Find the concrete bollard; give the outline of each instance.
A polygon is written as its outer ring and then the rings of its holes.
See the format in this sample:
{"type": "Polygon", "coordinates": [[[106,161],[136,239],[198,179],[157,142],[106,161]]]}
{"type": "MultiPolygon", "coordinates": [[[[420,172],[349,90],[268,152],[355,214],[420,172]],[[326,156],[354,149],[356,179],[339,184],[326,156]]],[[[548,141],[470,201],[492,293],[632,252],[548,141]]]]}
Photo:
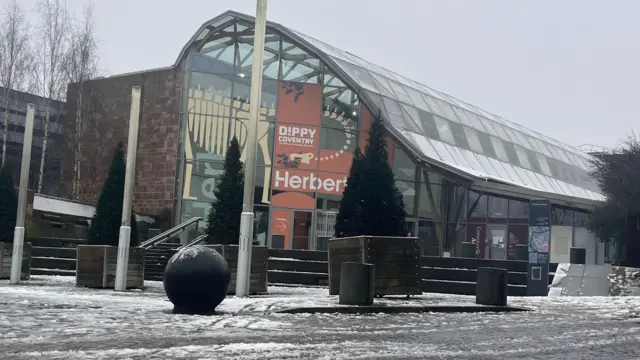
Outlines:
{"type": "Polygon", "coordinates": [[[478,268],[477,271],[476,299],[476,303],[481,305],[502,306],[507,306],[508,282],[508,269],[492,268],[478,268]]]}
{"type": "Polygon", "coordinates": [[[476,258],[476,246],[474,243],[468,242],[462,242],[460,246],[460,256],[458,257],[469,258],[476,258]]]}
{"type": "Polygon", "coordinates": [[[515,252],[516,260],[519,261],[528,261],[529,254],[528,245],[518,244],[515,248],[515,252]]]}
{"type": "Polygon", "coordinates": [[[348,305],[373,305],[375,286],[375,265],[350,262],[344,262],[341,267],[339,297],[339,304],[348,305]]]}
{"type": "Polygon", "coordinates": [[[570,263],[573,264],[586,264],[586,249],[584,248],[577,248],[574,247],[570,248],[570,263]]]}

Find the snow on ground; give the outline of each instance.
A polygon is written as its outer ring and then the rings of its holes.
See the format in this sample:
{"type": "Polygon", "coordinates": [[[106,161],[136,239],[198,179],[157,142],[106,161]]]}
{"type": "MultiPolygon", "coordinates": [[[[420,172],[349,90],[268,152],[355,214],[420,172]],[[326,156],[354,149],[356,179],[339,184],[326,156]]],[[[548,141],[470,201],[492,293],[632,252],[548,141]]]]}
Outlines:
{"type": "MultiPolygon", "coordinates": [[[[220,316],[192,316],[171,314],[172,305],[166,299],[160,282],[147,282],[148,290],[122,293],[112,291],[75,288],[73,277],[36,277],[23,285],[10,286],[7,281],[0,281],[0,359],[157,359],[194,358],[217,359],[421,359],[433,358],[454,359],[493,359],[498,358],[545,359],[578,359],[588,357],[595,359],[640,359],[640,327],[637,322],[640,308],[640,297],[570,297],[508,298],[511,305],[533,308],[534,312],[501,314],[460,314],[346,315],[272,314],[273,310],[299,306],[320,306],[336,304],[337,300],[322,288],[268,287],[271,294],[243,299],[229,297],[219,306],[220,316]]],[[[424,294],[416,300],[382,299],[376,302],[398,305],[420,303],[449,304],[472,304],[474,297],[433,294],[424,294]]]]}

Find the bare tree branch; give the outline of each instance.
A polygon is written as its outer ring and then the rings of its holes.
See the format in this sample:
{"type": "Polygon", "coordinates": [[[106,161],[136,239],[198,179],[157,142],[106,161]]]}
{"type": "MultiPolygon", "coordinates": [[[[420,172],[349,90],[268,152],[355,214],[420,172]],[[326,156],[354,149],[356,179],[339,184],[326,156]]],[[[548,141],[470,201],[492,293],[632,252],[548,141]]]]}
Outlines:
{"type": "Polygon", "coordinates": [[[65,72],[69,83],[77,84],[76,109],[74,116],[73,141],[73,156],[72,197],[78,200],[81,184],[81,151],[83,148],[83,141],[87,120],[90,114],[94,97],[93,91],[85,95],[85,82],[97,76],[99,72],[98,67],[98,44],[94,31],[93,8],[91,3],[85,8],[82,21],[75,23],[70,32],[71,44],[65,60],[65,72]]]}
{"type": "Polygon", "coordinates": [[[69,32],[71,28],[69,22],[69,18],[65,3],[60,0],[40,0],[37,6],[37,10],[39,17],[39,22],[37,40],[37,50],[35,54],[34,77],[36,94],[45,98],[44,134],[39,173],[37,193],[41,193],[43,185],[44,168],[47,151],[47,146],[51,109],[51,100],[57,100],[64,101],[66,90],[66,77],[65,66],[67,54],[69,54],[70,42],[69,32]]]}
{"type": "Polygon", "coordinates": [[[18,4],[15,0],[7,6],[0,21],[0,84],[3,88],[4,100],[3,135],[1,165],[5,165],[10,122],[10,114],[9,110],[13,104],[14,90],[26,90],[27,78],[29,74],[32,57],[29,45],[29,25],[25,18],[25,14],[18,4]]]}

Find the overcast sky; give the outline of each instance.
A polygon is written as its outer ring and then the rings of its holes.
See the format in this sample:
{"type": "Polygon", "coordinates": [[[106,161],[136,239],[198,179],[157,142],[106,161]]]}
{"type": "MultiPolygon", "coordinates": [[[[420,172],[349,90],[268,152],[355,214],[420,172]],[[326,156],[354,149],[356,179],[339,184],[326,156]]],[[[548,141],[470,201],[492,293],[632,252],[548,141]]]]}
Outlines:
{"type": "MultiPolygon", "coordinates": [[[[640,130],[638,111],[640,74],[640,1],[634,0],[519,0],[310,0],[270,0],[267,18],[326,42],[455,97],[572,145],[592,144],[611,147],[633,130],[640,130]]],[[[182,47],[203,22],[229,9],[255,15],[256,0],[94,0],[97,31],[101,47],[101,65],[109,75],[171,65],[182,47]]],[[[79,12],[86,0],[67,0],[70,11],[79,12]]],[[[30,12],[37,0],[17,0],[30,12]]]]}

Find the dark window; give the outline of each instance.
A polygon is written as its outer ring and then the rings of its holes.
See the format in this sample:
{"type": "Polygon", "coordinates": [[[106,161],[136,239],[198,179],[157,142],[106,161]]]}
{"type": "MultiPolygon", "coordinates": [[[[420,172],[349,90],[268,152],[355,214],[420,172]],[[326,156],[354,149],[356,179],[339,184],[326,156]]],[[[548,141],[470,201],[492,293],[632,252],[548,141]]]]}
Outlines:
{"type": "Polygon", "coordinates": [[[482,132],[479,131],[477,132],[478,138],[483,149],[484,155],[489,156],[493,158],[497,158],[495,151],[494,151],[490,136],[482,132]]]}

